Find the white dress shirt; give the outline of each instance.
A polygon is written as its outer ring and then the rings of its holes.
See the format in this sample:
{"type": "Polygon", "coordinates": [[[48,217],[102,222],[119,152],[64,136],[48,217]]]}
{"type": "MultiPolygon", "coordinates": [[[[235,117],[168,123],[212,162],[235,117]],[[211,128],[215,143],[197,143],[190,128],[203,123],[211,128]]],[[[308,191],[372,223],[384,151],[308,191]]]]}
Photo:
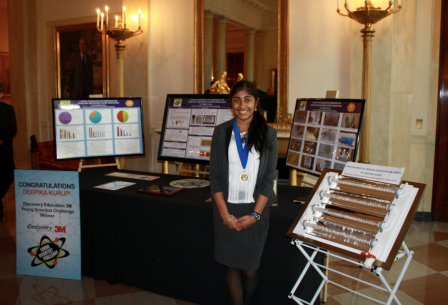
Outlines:
{"type": "MultiPolygon", "coordinates": [[[[250,203],[255,202],[253,195],[259,168],[260,158],[259,152],[258,154],[253,147],[249,153],[246,169],[244,171],[238,152],[234,133],[233,130],[228,150],[229,166],[229,188],[228,203],[250,203]],[[243,183],[240,179],[240,175],[245,172],[249,176],[249,180],[243,183]]],[[[241,134],[242,139],[247,132],[245,132],[241,134]]],[[[246,142],[243,147],[248,144],[246,142]]]]}

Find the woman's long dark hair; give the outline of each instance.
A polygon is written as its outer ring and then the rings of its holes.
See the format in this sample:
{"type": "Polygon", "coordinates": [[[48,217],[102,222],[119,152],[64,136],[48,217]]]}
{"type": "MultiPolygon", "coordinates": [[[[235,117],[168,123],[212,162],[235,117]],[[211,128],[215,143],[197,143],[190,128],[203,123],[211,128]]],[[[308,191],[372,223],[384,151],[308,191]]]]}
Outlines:
{"type": "MultiPolygon", "coordinates": [[[[264,150],[271,147],[268,141],[268,126],[263,114],[263,110],[262,109],[259,100],[258,105],[254,111],[253,118],[250,124],[249,131],[249,143],[248,141],[249,152],[253,148],[262,156],[264,150]]],[[[259,97],[257,88],[253,83],[248,81],[242,80],[234,84],[230,92],[230,103],[233,103],[233,96],[238,92],[242,90],[246,90],[248,94],[253,96],[256,102],[259,97]]]]}

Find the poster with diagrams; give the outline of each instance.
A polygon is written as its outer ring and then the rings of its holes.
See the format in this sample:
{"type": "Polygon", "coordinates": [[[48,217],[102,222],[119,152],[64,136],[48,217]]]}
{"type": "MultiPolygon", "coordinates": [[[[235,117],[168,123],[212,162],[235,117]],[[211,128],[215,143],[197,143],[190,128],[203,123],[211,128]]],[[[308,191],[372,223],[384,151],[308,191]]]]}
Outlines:
{"type": "Polygon", "coordinates": [[[233,115],[229,105],[229,99],[227,95],[168,95],[166,105],[158,156],[158,160],[176,161],[183,162],[208,163],[210,156],[210,149],[213,132],[215,127],[220,124],[232,119],[233,115]]]}
{"type": "Polygon", "coordinates": [[[288,150],[286,164],[291,167],[314,174],[320,175],[325,168],[343,170],[347,162],[355,161],[361,129],[365,100],[351,99],[297,99],[288,150]]]}
{"type": "Polygon", "coordinates": [[[142,127],[141,98],[130,98],[128,99],[99,99],[73,100],[53,99],[53,119],[55,146],[55,155],[57,160],[75,159],[95,157],[117,156],[128,155],[140,155],[144,154],[142,127]]]}

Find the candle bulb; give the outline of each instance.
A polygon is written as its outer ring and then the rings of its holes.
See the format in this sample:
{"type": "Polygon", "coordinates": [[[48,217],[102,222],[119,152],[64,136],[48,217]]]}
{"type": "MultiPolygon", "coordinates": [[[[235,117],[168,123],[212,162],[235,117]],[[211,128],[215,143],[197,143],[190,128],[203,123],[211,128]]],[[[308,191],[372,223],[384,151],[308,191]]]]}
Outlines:
{"type": "Polygon", "coordinates": [[[104,15],[105,14],[101,13],[101,31],[103,28],[103,19],[104,15]]]}
{"type": "Polygon", "coordinates": [[[337,0],[337,8],[339,11],[340,7],[340,0],[337,0]]]}
{"type": "Polygon", "coordinates": [[[401,0],[398,0],[398,5],[401,5],[401,0]]]}
{"type": "Polygon", "coordinates": [[[125,26],[126,24],[126,7],[123,7],[123,11],[124,15],[123,22],[125,26]]]}
{"type": "Polygon", "coordinates": [[[145,14],[141,14],[141,19],[143,19],[144,15],[145,14]]]}
{"type": "Polygon", "coordinates": [[[139,28],[141,28],[141,11],[139,8],[138,12],[139,16],[139,28]]]}
{"type": "Polygon", "coordinates": [[[118,21],[118,17],[116,14],[115,19],[115,27],[117,27],[118,21]]]}
{"type": "Polygon", "coordinates": [[[106,5],[105,9],[106,13],[106,25],[108,25],[108,11],[109,9],[107,5],[106,5]]]}
{"type": "Polygon", "coordinates": [[[99,21],[100,11],[98,7],[97,12],[97,29],[99,26],[99,21]]]}

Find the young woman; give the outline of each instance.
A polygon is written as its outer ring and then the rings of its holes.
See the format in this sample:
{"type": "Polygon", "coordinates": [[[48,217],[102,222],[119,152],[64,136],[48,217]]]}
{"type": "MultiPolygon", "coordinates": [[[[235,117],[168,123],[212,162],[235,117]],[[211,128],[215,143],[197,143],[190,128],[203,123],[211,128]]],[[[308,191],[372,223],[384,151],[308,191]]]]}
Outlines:
{"type": "Polygon", "coordinates": [[[257,270],[259,266],[269,225],[269,217],[270,207],[275,199],[273,187],[277,162],[277,133],[275,129],[267,125],[260,108],[257,88],[250,81],[238,81],[233,87],[230,93],[230,102],[235,118],[216,127],[212,139],[210,158],[210,177],[212,197],[214,202],[213,216],[214,222],[214,259],[227,267],[227,278],[232,304],[237,305],[247,303],[253,295],[257,282],[257,270]]]}

